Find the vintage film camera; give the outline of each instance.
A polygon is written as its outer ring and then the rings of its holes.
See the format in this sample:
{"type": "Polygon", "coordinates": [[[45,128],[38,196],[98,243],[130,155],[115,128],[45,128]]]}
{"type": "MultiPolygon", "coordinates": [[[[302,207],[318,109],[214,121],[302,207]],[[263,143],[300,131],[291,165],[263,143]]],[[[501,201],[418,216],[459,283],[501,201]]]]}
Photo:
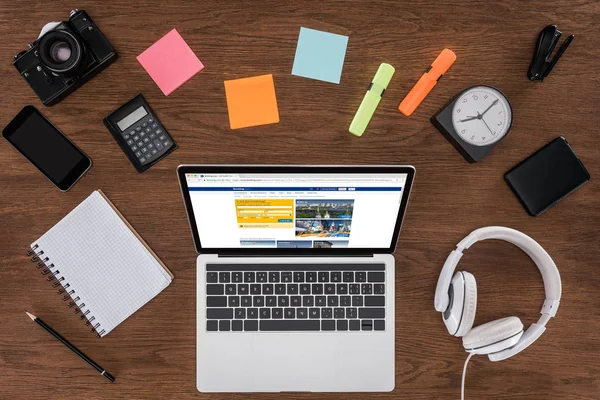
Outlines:
{"type": "Polygon", "coordinates": [[[37,40],[30,44],[28,50],[21,52],[15,56],[14,65],[42,101],[44,105],[49,106],[57,103],[117,59],[117,55],[114,49],[85,11],[76,9],[70,12],[68,21],[49,23],[44,27],[37,40]]]}

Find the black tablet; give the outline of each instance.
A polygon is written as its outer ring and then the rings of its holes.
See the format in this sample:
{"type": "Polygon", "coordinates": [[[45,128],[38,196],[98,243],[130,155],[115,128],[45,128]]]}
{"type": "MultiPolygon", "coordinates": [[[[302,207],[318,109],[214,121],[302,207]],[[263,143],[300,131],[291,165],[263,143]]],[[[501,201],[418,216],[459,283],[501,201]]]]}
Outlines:
{"type": "Polygon", "coordinates": [[[580,187],[590,179],[589,174],[565,138],[561,136],[555,139],[540,149],[506,173],[504,178],[530,215],[537,216],[580,187]]]}

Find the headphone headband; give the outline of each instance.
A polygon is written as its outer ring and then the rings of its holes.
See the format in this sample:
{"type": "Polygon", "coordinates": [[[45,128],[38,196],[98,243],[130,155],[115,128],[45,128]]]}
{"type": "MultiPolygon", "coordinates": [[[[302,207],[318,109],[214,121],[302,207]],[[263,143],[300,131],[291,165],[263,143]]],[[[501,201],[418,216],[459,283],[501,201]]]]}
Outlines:
{"type": "Polygon", "coordinates": [[[506,241],[515,245],[525,252],[534,262],[538,268],[543,278],[546,299],[540,312],[551,317],[555,316],[560,300],[562,292],[560,274],[555,264],[549,255],[535,240],[523,233],[510,228],[497,226],[491,226],[478,229],[472,232],[465,238],[458,243],[457,248],[450,253],[443,267],[437,284],[434,303],[437,312],[444,312],[449,303],[448,291],[453,274],[463,254],[463,250],[468,248],[475,243],[482,240],[495,239],[506,241]]]}

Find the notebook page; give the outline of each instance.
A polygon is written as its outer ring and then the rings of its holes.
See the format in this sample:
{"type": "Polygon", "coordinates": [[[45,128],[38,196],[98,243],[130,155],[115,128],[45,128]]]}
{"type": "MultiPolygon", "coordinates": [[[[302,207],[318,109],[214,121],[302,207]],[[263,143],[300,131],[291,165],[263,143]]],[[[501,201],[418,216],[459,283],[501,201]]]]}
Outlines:
{"type": "Polygon", "coordinates": [[[67,292],[75,291],[70,297],[79,299],[76,303],[92,322],[91,326],[98,324],[97,331],[104,336],[169,285],[172,279],[165,270],[121,219],[99,192],[95,191],[32,245],[39,245],[37,251],[44,250],[43,258],[48,257],[47,265],[54,264],[52,270],[58,279],[64,276],[63,285],[69,284],[67,292]]]}

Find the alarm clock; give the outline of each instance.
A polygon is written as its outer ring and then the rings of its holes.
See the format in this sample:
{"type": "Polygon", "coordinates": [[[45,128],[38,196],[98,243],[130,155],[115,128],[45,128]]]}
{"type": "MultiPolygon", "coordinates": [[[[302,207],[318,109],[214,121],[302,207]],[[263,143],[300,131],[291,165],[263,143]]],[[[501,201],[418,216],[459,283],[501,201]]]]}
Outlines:
{"type": "Polygon", "coordinates": [[[502,92],[495,88],[487,86],[475,86],[467,89],[453,99],[431,119],[433,124],[454,146],[463,156],[470,163],[479,161],[493,149],[506,135],[510,129],[512,122],[512,107],[506,96],[502,92]]]}

